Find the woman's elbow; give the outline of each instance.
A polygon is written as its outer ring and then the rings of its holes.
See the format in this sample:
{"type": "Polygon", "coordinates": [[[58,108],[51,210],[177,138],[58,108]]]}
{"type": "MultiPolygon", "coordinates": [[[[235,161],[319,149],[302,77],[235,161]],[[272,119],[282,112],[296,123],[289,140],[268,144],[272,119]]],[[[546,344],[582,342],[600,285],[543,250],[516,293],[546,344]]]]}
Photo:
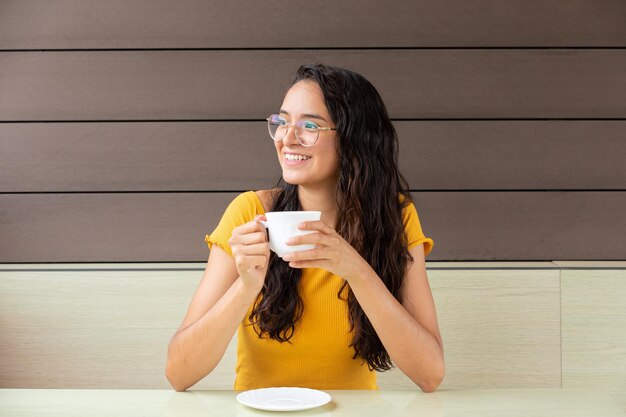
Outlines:
{"type": "Polygon", "coordinates": [[[439,385],[440,385],[441,381],[432,381],[434,382],[423,383],[419,384],[420,389],[425,393],[430,393],[435,392],[439,385]]]}
{"type": "Polygon", "coordinates": [[[186,391],[188,387],[182,386],[178,386],[171,382],[170,380],[170,384],[171,384],[173,389],[178,392],[184,392],[186,391]]]}
{"type": "Polygon", "coordinates": [[[166,375],[167,378],[170,384],[174,390],[178,392],[182,392],[186,391],[189,387],[189,385],[183,384],[176,380],[170,376],[166,375]]]}
{"type": "Polygon", "coordinates": [[[444,378],[445,374],[445,367],[442,363],[436,371],[432,372],[428,377],[428,378],[417,383],[421,390],[426,393],[431,393],[437,390],[444,378]]]}
{"type": "Polygon", "coordinates": [[[186,391],[190,387],[188,384],[184,384],[176,377],[176,373],[172,364],[168,361],[165,371],[165,375],[170,384],[175,391],[180,392],[186,391]]]}

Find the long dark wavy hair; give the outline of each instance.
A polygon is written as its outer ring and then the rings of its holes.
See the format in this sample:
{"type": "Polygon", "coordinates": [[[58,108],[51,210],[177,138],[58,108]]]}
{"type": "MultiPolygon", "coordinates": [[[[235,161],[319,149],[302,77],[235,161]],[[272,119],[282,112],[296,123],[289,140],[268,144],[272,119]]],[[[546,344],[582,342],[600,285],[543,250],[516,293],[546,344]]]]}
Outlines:
{"type": "MultiPolygon", "coordinates": [[[[337,196],[339,211],[337,231],[372,267],[394,297],[401,302],[401,290],[405,269],[413,259],[408,251],[402,216],[403,208],[412,201],[407,181],[398,170],[398,138],[381,97],[372,84],[359,74],[342,68],[318,64],[300,66],[292,84],[305,80],[317,83],[322,90],[326,106],[337,128],[340,169],[337,196]]],[[[282,258],[271,252],[267,274],[263,288],[253,307],[249,319],[260,337],[268,337],[281,342],[289,342],[303,314],[303,304],[298,291],[302,270],[290,267],[282,258]]],[[[393,366],[389,355],[349,286],[345,281],[337,296],[347,302],[353,339],[350,346],[354,348],[354,358],[360,357],[367,363],[370,370],[385,371],[393,366]]],[[[301,211],[297,185],[285,183],[282,176],[277,185],[278,191],[273,199],[271,211],[301,211]]]]}

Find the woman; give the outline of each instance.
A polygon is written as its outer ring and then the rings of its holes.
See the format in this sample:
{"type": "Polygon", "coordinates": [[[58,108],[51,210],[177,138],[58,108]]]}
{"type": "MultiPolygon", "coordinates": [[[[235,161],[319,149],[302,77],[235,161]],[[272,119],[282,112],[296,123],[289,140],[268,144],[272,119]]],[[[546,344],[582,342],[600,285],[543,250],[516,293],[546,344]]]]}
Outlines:
{"type": "Polygon", "coordinates": [[[443,349],[433,300],[425,269],[425,256],[431,251],[434,241],[424,236],[406,182],[397,167],[398,139],[379,94],[365,78],[349,70],[322,65],[301,66],[278,112],[267,119],[283,176],[276,189],[242,193],[232,201],[214,232],[205,239],[211,251],[205,272],[182,324],[169,345],[166,375],[177,392],[187,389],[212,371],[223,355],[235,331],[238,330],[238,348],[236,390],[275,386],[297,386],[321,389],[376,389],[376,372],[392,368],[392,362],[426,392],[435,391],[444,376],[443,349]],[[307,222],[300,228],[317,232],[295,238],[291,244],[315,243],[315,249],[279,257],[269,250],[266,232],[259,220],[265,220],[265,211],[321,210],[321,220],[307,222]]]}

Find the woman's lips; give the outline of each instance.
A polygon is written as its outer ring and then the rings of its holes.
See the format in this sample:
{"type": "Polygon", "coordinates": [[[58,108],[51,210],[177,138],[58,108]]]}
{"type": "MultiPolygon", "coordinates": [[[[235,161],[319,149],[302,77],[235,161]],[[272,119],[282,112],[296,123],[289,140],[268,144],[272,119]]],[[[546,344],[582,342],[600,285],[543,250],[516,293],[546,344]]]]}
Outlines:
{"type": "Polygon", "coordinates": [[[285,157],[283,157],[283,162],[284,160],[285,165],[290,166],[300,166],[305,164],[309,162],[312,158],[300,160],[290,160],[285,157]]]}
{"type": "Polygon", "coordinates": [[[286,166],[301,166],[305,164],[313,157],[290,152],[286,152],[284,153],[283,154],[283,160],[286,166]],[[296,156],[303,157],[303,159],[289,159],[286,155],[292,156],[296,156]]]}

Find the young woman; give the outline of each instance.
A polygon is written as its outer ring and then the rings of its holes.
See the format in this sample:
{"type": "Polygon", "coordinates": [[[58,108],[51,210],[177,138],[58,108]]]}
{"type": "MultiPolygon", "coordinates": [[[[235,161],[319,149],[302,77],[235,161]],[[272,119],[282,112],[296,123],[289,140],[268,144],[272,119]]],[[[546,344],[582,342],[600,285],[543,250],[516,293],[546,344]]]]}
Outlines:
{"type": "Polygon", "coordinates": [[[244,192],[232,201],[215,230],[206,239],[210,252],[205,272],[182,324],[169,345],[166,375],[176,391],[186,390],[211,372],[222,357],[235,331],[239,331],[235,390],[277,386],[296,386],[323,389],[376,389],[376,372],[390,369],[393,363],[425,392],[435,391],[444,376],[444,353],[433,300],[425,268],[425,257],[433,248],[433,240],[424,236],[406,181],[397,168],[398,140],[378,91],[361,75],[345,69],[321,65],[301,66],[277,113],[268,118],[269,129],[283,173],[276,189],[244,192]],[[258,220],[265,220],[265,211],[321,210],[321,221],[304,222],[300,229],[318,232],[296,237],[291,244],[315,243],[315,249],[294,253],[281,258],[269,250],[265,228],[258,220]]]}

